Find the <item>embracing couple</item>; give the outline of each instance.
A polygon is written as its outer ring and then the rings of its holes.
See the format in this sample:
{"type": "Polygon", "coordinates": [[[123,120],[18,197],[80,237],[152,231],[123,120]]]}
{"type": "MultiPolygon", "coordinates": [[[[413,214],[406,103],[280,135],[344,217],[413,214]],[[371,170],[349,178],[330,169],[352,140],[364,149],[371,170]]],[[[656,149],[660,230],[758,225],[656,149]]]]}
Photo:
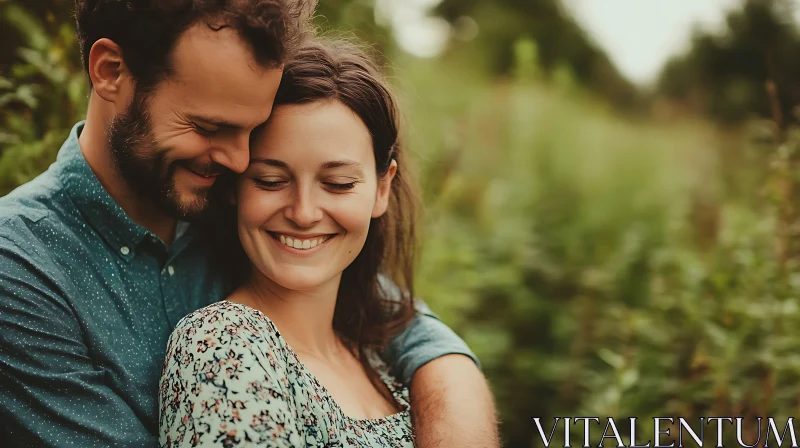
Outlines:
{"type": "Polygon", "coordinates": [[[413,298],[414,198],[395,98],[374,62],[353,44],[314,37],[309,24],[314,5],[300,0],[77,0],[78,37],[92,90],[86,120],[75,125],[53,164],[44,174],[0,199],[0,431],[4,447],[51,446],[92,447],[207,446],[312,447],[354,446],[489,447],[498,445],[492,398],[475,358],[463,341],[413,298]]]}

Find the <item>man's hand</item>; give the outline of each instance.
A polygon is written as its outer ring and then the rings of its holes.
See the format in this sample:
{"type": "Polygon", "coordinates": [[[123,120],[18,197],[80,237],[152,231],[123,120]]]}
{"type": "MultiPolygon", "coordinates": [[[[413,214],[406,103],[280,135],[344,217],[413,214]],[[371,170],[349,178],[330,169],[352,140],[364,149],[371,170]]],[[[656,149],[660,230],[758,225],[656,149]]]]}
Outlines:
{"type": "Polygon", "coordinates": [[[411,383],[411,398],[413,423],[416,435],[416,445],[421,448],[494,448],[500,446],[495,408],[491,392],[485,379],[473,361],[466,356],[455,354],[441,357],[428,362],[414,373],[411,383]]]}

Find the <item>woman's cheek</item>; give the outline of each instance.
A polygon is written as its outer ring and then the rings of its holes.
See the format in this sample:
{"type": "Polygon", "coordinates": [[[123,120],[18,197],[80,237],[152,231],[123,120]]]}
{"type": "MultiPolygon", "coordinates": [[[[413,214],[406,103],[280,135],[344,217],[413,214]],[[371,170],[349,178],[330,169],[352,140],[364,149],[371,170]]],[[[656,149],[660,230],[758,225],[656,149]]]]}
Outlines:
{"type": "Polygon", "coordinates": [[[273,214],[278,198],[274,192],[270,192],[258,189],[254,187],[246,188],[239,188],[239,194],[237,203],[240,226],[253,227],[261,227],[269,218],[273,214]]]}
{"type": "Polygon", "coordinates": [[[348,201],[342,201],[331,208],[330,213],[333,219],[349,232],[356,232],[369,230],[368,229],[371,218],[371,212],[375,202],[365,197],[358,197],[348,201]]]}

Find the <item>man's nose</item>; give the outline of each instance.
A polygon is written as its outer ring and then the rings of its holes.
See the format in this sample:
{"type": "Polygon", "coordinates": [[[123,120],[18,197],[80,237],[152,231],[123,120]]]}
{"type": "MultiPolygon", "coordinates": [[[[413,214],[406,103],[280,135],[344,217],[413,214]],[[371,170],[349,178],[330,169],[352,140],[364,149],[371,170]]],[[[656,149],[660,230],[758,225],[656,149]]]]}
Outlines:
{"type": "Polygon", "coordinates": [[[236,174],[240,174],[245,172],[249,163],[249,134],[245,133],[238,133],[218,142],[215,149],[211,155],[211,159],[216,163],[223,166],[236,174]]]}

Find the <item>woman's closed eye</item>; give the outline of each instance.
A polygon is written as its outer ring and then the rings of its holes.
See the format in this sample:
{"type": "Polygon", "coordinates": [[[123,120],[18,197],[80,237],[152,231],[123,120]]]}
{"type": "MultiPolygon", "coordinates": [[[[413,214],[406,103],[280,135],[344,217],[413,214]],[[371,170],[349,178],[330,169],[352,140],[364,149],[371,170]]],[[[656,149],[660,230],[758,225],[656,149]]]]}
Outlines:
{"type": "Polygon", "coordinates": [[[253,182],[258,186],[265,189],[277,189],[282,187],[288,184],[287,180],[276,178],[252,178],[253,182]]]}
{"type": "MultiPolygon", "coordinates": [[[[269,190],[275,190],[280,189],[288,185],[291,181],[284,178],[274,177],[262,178],[264,177],[255,177],[251,179],[258,187],[269,190]]],[[[338,179],[322,181],[321,184],[326,188],[335,192],[345,192],[353,189],[360,181],[353,179],[338,179]]]]}
{"type": "Polygon", "coordinates": [[[324,182],[324,185],[327,187],[337,191],[347,191],[353,189],[358,181],[352,181],[350,182],[324,182]]]}

